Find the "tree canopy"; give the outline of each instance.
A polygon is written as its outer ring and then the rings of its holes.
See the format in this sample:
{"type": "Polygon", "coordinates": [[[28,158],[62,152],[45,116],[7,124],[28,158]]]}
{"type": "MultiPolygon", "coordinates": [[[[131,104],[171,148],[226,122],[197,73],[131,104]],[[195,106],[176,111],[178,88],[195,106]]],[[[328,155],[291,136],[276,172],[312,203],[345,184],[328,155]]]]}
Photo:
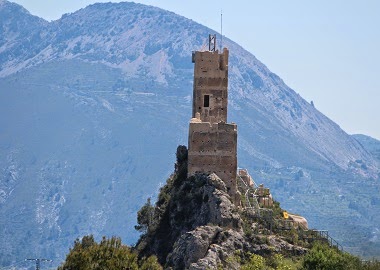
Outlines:
{"type": "Polygon", "coordinates": [[[76,238],[73,248],[71,248],[69,253],[66,257],[65,262],[57,270],[112,270],[128,269],[132,270],[139,269],[146,270],[148,269],[153,270],[160,270],[162,268],[157,261],[157,257],[153,256],[139,260],[137,254],[131,250],[128,246],[122,244],[121,239],[117,237],[113,237],[109,239],[103,237],[99,244],[95,241],[93,235],[85,236],[80,240],[76,238]]]}

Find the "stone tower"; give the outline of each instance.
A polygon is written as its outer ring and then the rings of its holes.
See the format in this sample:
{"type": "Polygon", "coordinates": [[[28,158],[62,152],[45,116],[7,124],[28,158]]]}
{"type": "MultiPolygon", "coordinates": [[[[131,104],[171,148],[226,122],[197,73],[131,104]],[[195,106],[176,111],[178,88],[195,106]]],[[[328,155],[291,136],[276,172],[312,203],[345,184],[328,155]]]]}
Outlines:
{"type": "Polygon", "coordinates": [[[218,51],[199,51],[193,52],[192,59],[194,66],[193,102],[192,117],[189,127],[188,156],[188,172],[189,176],[197,172],[210,173],[215,173],[223,180],[227,187],[229,195],[236,201],[237,148],[237,125],[234,123],[227,124],[228,86],[228,59],[229,51],[225,47],[220,55],[218,51]]]}

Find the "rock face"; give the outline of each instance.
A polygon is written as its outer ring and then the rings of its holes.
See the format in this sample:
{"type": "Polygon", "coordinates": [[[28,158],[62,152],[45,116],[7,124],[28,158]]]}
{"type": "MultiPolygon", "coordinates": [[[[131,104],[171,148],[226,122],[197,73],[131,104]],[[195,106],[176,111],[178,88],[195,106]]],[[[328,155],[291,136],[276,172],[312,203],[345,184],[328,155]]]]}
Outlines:
{"type": "Polygon", "coordinates": [[[290,219],[292,220],[303,227],[304,228],[308,228],[308,223],[306,219],[304,217],[290,214],[288,214],[290,219]]]}
{"type": "MultiPolygon", "coordinates": [[[[181,269],[215,269],[220,266],[226,269],[238,269],[238,264],[232,259],[237,251],[244,253],[253,253],[263,255],[269,255],[274,252],[290,252],[297,255],[305,253],[306,249],[291,244],[274,235],[264,237],[260,234],[248,235],[243,231],[243,220],[240,215],[240,210],[233,203],[222,180],[215,174],[208,175],[200,174],[187,178],[185,173],[177,171],[168,181],[167,185],[162,188],[154,212],[154,218],[157,225],[142,236],[137,246],[140,254],[145,255],[155,254],[166,268],[181,269]],[[170,197],[163,199],[168,193],[170,197]]],[[[250,226],[256,226],[252,220],[250,226]]]]}

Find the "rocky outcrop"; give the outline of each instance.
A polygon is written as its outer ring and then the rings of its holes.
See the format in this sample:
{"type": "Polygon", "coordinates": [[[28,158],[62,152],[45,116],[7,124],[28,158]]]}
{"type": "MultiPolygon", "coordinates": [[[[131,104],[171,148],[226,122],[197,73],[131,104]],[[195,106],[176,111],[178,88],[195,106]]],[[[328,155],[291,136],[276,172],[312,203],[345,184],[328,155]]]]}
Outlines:
{"type": "Polygon", "coordinates": [[[305,229],[308,229],[308,223],[306,219],[307,218],[305,218],[301,216],[292,214],[288,214],[290,220],[292,220],[297,224],[299,225],[297,226],[300,226],[305,229]]]}
{"type": "MultiPolygon", "coordinates": [[[[269,256],[273,253],[304,254],[306,249],[294,245],[275,235],[245,234],[244,223],[253,221],[243,220],[238,209],[233,203],[222,180],[215,174],[208,175],[200,174],[187,178],[185,177],[186,173],[181,172],[181,166],[176,165],[177,171],[161,190],[154,212],[155,226],[142,236],[137,246],[141,256],[155,254],[167,269],[215,269],[220,266],[230,269],[239,269],[239,263],[232,258],[237,256],[237,250],[240,255],[254,253],[263,256],[269,256]]],[[[255,223],[249,226],[256,227],[255,223]]]]}
{"type": "Polygon", "coordinates": [[[246,240],[242,231],[238,231],[231,229],[224,229],[218,226],[202,226],[181,236],[175,244],[172,252],[169,254],[167,263],[175,269],[215,269],[220,265],[228,265],[230,269],[234,269],[233,265],[227,259],[232,256],[236,250],[245,250],[249,248],[249,244],[246,240]]]}
{"type": "Polygon", "coordinates": [[[283,253],[295,255],[301,255],[305,253],[306,249],[289,243],[274,235],[269,236],[265,238],[267,243],[263,243],[263,238],[259,237],[253,241],[245,235],[243,231],[237,231],[233,229],[224,229],[218,226],[202,226],[184,234],[178,239],[174,245],[173,250],[167,257],[167,265],[169,265],[174,269],[215,269],[219,266],[230,269],[240,269],[240,266],[233,258],[238,250],[242,253],[253,253],[265,256],[269,256],[274,253],[283,253]]]}

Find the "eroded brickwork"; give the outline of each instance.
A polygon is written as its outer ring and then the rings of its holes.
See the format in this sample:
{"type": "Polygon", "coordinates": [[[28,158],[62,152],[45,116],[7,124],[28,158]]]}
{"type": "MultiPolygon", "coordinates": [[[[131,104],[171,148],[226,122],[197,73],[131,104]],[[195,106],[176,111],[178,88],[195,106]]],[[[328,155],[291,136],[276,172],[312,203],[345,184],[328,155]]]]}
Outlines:
{"type": "Polygon", "coordinates": [[[220,55],[218,51],[212,52],[208,51],[202,52],[193,52],[194,72],[193,111],[192,116],[194,119],[196,112],[200,113],[201,119],[204,122],[217,123],[221,121],[227,122],[228,96],[228,57],[229,53],[226,47],[220,55]]]}
{"type": "Polygon", "coordinates": [[[215,173],[225,182],[230,195],[235,201],[236,192],[237,152],[237,125],[233,123],[227,125],[228,85],[228,51],[225,47],[221,55],[217,51],[213,52],[209,51],[193,53],[194,71],[193,110],[189,128],[188,159],[188,172],[190,176],[196,172],[215,173]]]}

